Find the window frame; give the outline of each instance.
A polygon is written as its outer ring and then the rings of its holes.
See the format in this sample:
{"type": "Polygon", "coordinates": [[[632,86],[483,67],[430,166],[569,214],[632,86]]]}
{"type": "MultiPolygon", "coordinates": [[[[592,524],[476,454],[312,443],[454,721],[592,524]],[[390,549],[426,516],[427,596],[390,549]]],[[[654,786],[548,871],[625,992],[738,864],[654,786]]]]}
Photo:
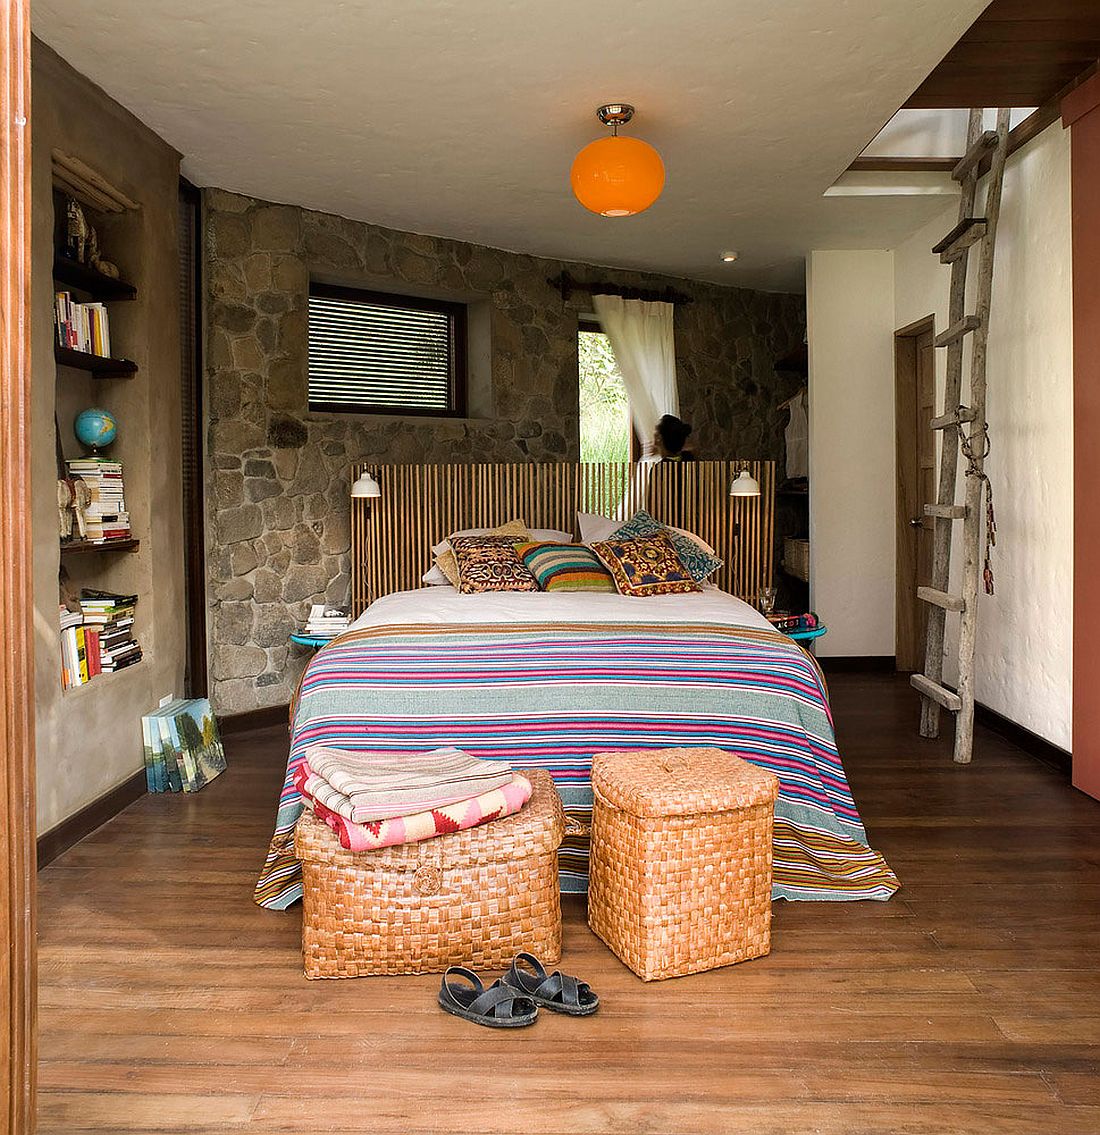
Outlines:
{"type": "Polygon", "coordinates": [[[411,295],[381,292],[370,289],[328,284],[311,279],[307,296],[367,303],[391,308],[433,312],[447,315],[450,319],[451,333],[451,370],[448,408],[358,403],[316,402],[310,397],[308,305],[307,310],[307,406],[310,413],[374,416],[465,418],[467,413],[468,379],[468,348],[467,307],[465,303],[411,295]]]}

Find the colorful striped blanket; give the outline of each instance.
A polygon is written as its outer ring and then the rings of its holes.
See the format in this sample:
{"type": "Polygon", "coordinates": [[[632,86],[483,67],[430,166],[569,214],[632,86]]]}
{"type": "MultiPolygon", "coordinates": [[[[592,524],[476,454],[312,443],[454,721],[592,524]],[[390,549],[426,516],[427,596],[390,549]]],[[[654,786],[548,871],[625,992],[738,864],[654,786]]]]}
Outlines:
{"type": "MultiPolygon", "coordinates": [[[[776,898],[829,900],[888,899],[900,884],[882,857],[870,849],[837,752],[824,682],[815,662],[792,640],[776,632],[711,624],[529,624],[369,626],[340,636],[314,655],[303,677],[296,702],[288,767],[271,845],[254,894],[261,906],[283,910],[301,897],[301,872],[293,853],[293,828],[304,807],[293,778],[309,746],[398,751],[454,746],[479,758],[507,760],[517,772],[541,766],[551,772],[567,813],[587,824],[591,811],[591,754],[616,749],[658,749],[693,745],[724,748],[775,773],[782,783],[776,809],[773,894],[776,898]]],[[[587,838],[568,837],[559,854],[563,891],[582,892],[587,888],[587,838]]]]}

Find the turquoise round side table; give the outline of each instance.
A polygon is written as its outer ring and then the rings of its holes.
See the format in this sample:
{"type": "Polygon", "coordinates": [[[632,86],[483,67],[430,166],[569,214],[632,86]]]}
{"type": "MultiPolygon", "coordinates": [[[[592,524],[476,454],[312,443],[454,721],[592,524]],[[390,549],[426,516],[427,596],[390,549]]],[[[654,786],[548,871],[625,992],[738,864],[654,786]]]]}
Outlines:
{"type": "Polygon", "coordinates": [[[792,632],[783,632],[796,641],[802,642],[811,641],[820,637],[827,633],[828,629],[826,625],[821,624],[812,629],[792,632]]]}
{"type": "Polygon", "coordinates": [[[294,632],[289,635],[290,641],[299,645],[314,648],[320,648],[332,640],[330,638],[313,636],[298,632],[294,632]]]}

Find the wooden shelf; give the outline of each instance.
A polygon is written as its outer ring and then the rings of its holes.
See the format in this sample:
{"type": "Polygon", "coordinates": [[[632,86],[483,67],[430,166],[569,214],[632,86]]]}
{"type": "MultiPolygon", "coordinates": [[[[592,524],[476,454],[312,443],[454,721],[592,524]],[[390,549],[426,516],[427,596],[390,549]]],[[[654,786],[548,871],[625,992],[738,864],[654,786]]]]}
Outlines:
{"type": "Polygon", "coordinates": [[[140,540],[132,538],[124,540],[120,539],[99,543],[79,540],[61,543],[60,548],[62,556],[90,553],[135,552],[140,548],[140,540]]]}
{"type": "Polygon", "coordinates": [[[55,358],[58,365],[89,371],[96,378],[129,378],[136,374],[138,368],[136,363],[126,359],[105,357],[66,348],[56,345],[55,350],[55,358]]]}
{"type": "Polygon", "coordinates": [[[94,268],[63,256],[55,256],[53,268],[53,277],[55,281],[88,294],[96,301],[125,301],[134,300],[137,295],[137,288],[126,281],[108,276],[94,268]]]}

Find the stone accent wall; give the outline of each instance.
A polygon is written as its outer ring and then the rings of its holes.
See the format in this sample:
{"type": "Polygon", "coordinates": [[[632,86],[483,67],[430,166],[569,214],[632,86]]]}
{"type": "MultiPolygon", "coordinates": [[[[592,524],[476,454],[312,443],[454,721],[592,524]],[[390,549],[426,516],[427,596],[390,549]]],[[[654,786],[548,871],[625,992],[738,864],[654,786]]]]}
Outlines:
{"type": "Polygon", "coordinates": [[[700,455],[782,458],[782,417],[775,408],[798,387],[798,378],[774,372],[773,361],[804,341],[805,299],[553,261],[394,230],[215,190],[204,192],[206,317],[205,390],[209,417],[207,526],[212,698],[220,713],[288,702],[309,653],[288,645],[288,635],[303,619],[311,602],[346,603],[349,589],[349,473],[353,462],[554,461],[578,458],[577,321],[586,308],[583,295],[566,304],[546,280],[565,269],[578,278],[653,289],[672,284],[695,300],[676,309],[676,337],[683,417],[696,426],[692,441],[700,455]],[[307,299],[310,280],[488,304],[490,374],[486,416],[462,419],[310,414],[307,402],[307,299]]]}

